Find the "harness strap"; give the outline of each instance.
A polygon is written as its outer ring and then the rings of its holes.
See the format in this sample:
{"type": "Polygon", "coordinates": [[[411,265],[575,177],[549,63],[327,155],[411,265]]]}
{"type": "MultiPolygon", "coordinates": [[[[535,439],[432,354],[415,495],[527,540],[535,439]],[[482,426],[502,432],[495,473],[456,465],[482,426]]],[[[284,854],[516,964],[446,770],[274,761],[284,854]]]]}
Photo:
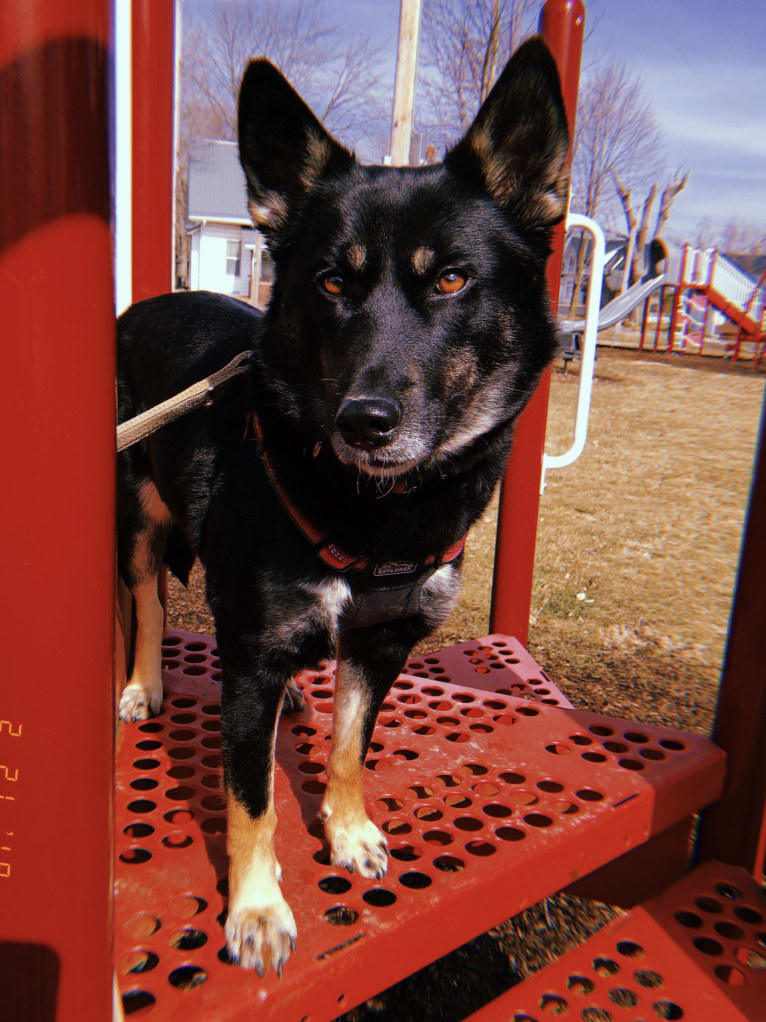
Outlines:
{"type": "Polygon", "coordinates": [[[197,407],[210,405],[218,388],[234,377],[248,371],[252,349],[240,353],[220,370],[197,382],[170,398],[117,426],[117,449],[118,453],[144,439],[163,426],[171,422],[197,407]]]}

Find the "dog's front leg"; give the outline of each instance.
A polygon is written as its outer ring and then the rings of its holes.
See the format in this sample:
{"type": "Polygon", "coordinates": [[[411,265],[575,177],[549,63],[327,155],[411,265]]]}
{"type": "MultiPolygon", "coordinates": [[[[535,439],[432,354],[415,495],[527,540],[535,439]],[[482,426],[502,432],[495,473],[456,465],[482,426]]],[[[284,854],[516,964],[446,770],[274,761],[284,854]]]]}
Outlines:
{"type": "Polygon", "coordinates": [[[366,813],[363,795],[364,762],[380,705],[404,663],[411,645],[409,640],[391,642],[393,629],[365,629],[348,637],[341,643],[335,686],[333,741],[327,768],[328,782],[320,813],[331,849],[331,862],[369,878],[381,878],[387,870],[387,847],[385,838],[366,813]]]}
{"type": "Polygon", "coordinates": [[[274,746],[277,722],[283,698],[287,675],[253,655],[243,657],[244,644],[222,643],[219,632],[219,641],[224,667],[224,694],[222,712],[222,725],[227,808],[227,848],[229,856],[229,902],[225,933],[230,957],[246,968],[254,968],[262,975],[271,966],[280,974],[295,945],[297,931],[293,915],[280,890],[281,870],[275,854],[274,839],[277,819],[274,807],[274,746]]]}

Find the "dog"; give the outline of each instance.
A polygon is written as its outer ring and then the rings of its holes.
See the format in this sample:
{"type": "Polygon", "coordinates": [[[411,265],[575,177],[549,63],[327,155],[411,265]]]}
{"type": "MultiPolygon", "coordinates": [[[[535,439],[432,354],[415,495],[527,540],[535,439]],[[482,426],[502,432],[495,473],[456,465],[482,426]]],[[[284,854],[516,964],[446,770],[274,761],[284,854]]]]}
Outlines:
{"type": "Polygon", "coordinates": [[[118,391],[120,421],[148,409],[250,349],[248,373],[228,383],[220,399],[165,426],[118,457],[118,559],[120,572],[135,599],[137,630],[133,670],[119,703],[122,720],[143,720],[161,708],[160,648],[163,617],[156,580],[163,561],[184,582],[196,556],[204,563],[222,668],[222,736],[229,862],[229,903],[225,932],[229,956],[246,968],[282,970],[297,939],[295,920],[280,890],[281,871],[274,853],[273,748],[280,709],[300,706],[295,674],[329,656],[337,656],[332,747],[321,814],[333,864],[378,879],[387,869],[386,839],[366,814],[363,795],[363,765],[380,704],[413,647],[449,616],[459,591],[464,538],[489,501],[506,465],[514,424],[556,348],[544,276],[552,229],[566,210],[568,129],[555,63],[542,40],[534,37],[515,52],[467,131],[438,164],[412,168],[365,166],[333,139],[281,74],[267,60],[250,61],[242,80],[239,104],[239,148],[253,223],[266,237],[276,267],[273,293],[265,314],[228,297],[200,292],[169,294],[137,303],[118,322],[118,391]]]}

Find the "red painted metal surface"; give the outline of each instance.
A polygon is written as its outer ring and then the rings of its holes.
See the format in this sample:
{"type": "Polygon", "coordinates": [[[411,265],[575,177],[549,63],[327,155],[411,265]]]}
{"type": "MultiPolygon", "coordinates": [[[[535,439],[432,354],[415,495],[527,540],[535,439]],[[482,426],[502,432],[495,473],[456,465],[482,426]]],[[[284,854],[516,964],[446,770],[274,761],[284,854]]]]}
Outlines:
{"type": "MultiPolygon", "coordinates": [[[[156,720],[121,728],[116,794],[117,844],[116,954],[118,977],[128,1011],[160,1019],[250,1019],[257,1007],[258,1019],[330,1019],[474,936],[636,845],[717,796],[722,781],[723,755],[706,739],[475,688],[477,665],[461,650],[463,670],[450,666],[453,682],[402,674],[382,708],[367,763],[367,803],[376,822],[388,835],[391,854],[389,873],[382,881],[368,881],[330,866],[318,815],[332,719],[332,667],[300,677],[308,705],[300,714],[282,719],[277,747],[276,798],[278,816],[277,853],[284,871],[283,889],[298,923],[299,945],[280,982],[272,973],[263,979],[226,963],[222,930],[226,901],[225,817],[221,786],[218,664],[212,638],[169,631],[165,644],[166,707],[156,720]]],[[[514,661],[518,644],[498,634],[481,644],[514,661]]],[[[517,665],[508,664],[492,672],[508,682],[517,665]]],[[[438,655],[452,664],[450,651],[438,655]]]]}
{"type": "Polygon", "coordinates": [[[133,302],[172,290],[174,285],[173,252],[173,213],[174,15],[174,0],[132,0],[133,145],[132,150],[132,276],[133,302]]]}
{"type": "Polygon", "coordinates": [[[0,703],[0,1015],[11,1019],[101,1022],[111,1013],[111,836],[112,722],[110,692],[112,671],[114,390],[113,311],[109,209],[106,82],[109,5],[101,0],[71,0],[65,4],[22,0],[0,4],[0,304],[3,321],[3,399],[0,403],[4,489],[0,509],[2,575],[3,675],[0,703]]]}
{"type": "MultiPolygon", "coordinates": [[[[501,492],[494,571],[490,627],[492,631],[515,635],[526,646],[529,625],[541,473],[551,375],[546,370],[536,391],[517,423],[514,441],[501,492]]],[[[557,61],[571,136],[574,135],[585,13],[581,0],[547,0],[541,13],[540,30],[557,61]]],[[[553,252],[548,263],[547,278],[553,314],[556,314],[563,252],[564,230],[562,224],[554,231],[553,252]]]]}
{"type": "Polygon", "coordinates": [[[730,759],[723,799],[720,804],[704,818],[701,833],[701,855],[748,868],[760,879],[765,875],[764,844],[766,840],[766,664],[766,589],[764,582],[766,571],[766,407],[764,402],[755,469],[740,560],[739,570],[716,717],[714,736],[717,743],[728,752],[730,759]]]}
{"type": "Polygon", "coordinates": [[[709,862],[645,905],[605,929],[568,954],[471,1016],[469,1022],[544,1022],[552,1016],[583,1019],[587,1022],[647,1022],[651,1019],[683,1019],[689,1022],[763,1022],[766,996],[766,896],[745,870],[709,862]]]}
{"type": "Polygon", "coordinates": [[[572,704],[532,658],[517,639],[498,634],[488,636],[439,650],[422,657],[413,657],[407,662],[406,673],[415,677],[450,682],[521,698],[533,699],[546,704],[572,708],[572,704]]]}

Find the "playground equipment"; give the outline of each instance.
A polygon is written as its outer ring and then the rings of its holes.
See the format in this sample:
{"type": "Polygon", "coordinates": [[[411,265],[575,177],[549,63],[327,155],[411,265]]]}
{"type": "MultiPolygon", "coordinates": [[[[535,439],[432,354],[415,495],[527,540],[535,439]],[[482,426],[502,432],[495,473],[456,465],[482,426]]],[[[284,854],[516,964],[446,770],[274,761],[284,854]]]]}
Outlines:
{"type": "MultiPolygon", "coordinates": [[[[503,493],[491,635],[410,662],[383,707],[369,761],[371,803],[392,844],[391,872],[381,883],[339,874],[329,866],[314,815],[321,789],[332,665],[302,678],[309,709],[281,729],[276,786],[288,893],[301,929],[299,946],[282,980],[258,977],[226,963],[220,920],[225,900],[216,653],[210,637],[168,631],[164,644],[168,696],[161,717],[119,731],[114,790],[111,785],[113,534],[113,410],[112,309],[106,163],[106,63],[108,7],[104,0],[72,0],[65,6],[18,0],[0,13],[4,123],[23,125],[0,164],[4,200],[2,292],[13,381],[0,412],[15,500],[3,504],[6,644],[0,732],[0,852],[2,1009],[10,1019],[102,1022],[109,1017],[113,963],[127,1013],[154,1019],[329,1019],[509,915],[574,882],[612,902],[648,902],[552,968],[519,985],[476,1017],[535,1019],[566,1010],[592,1018],[760,1019],[765,998],[762,962],[766,914],[760,891],[766,845],[763,748],[766,713],[766,593],[766,422],[752,496],[714,740],[575,710],[525,652],[547,392],[545,380],[521,422],[503,493]],[[724,792],[702,823],[698,853],[704,868],[688,874],[691,816],[724,792]],[[111,844],[116,852],[114,903],[109,894],[111,844]]],[[[162,208],[134,214],[133,253],[162,242],[168,257],[142,288],[167,289],[170,214],[166,189],[152,187],[173,165],[168,136],[157,139],[156,160],[134,165],[134,190],[161,197],[162,208]]],[[[547,0],[541,26],[560,64],[570,120],[574,114],[584,16],[580,0],[547,0]]],[[[154,77],[171,73],[170,3],[134,3],[134,62],[143,32],[163,54],[134,77],[134,89],[161,96],[154,77]]],[[[143,142],[167,123],[159,104],[136,104],[148,121],[133,131],[143,142]]],[[[560,267],[553,259],[548,282],[555,287],[560,267]]]]}
{"type": "MultiPolygon", "coordinates": [[[[666,275],[662,274],[648,280],[638,282],[617,296],[599,310],[596,330],[600,331],[615,325],[623,320],[635,309],[642,305],[649,297],[666,284],[666,275]]],[[[586,320],[559,320],[559,329],[566,334],[581,334],[585,328],[586,320]]]]}
{"type": "MultiPolygon", "coordinates": [[[[725,354],[735,360],[740,357],[745,346],[749,347],[754,366],[758,369],[766,347],[766,273],[755,281],[716,249],[701,250],[685,244],[678,254],[671,255],[656,314],[653,351],[659,350],[663,310],[668,309],[667,331],[664,350],[702,352],[713,316],[732,324],[736,332],[725,344],[725,354]],[[668,304],[667,293],[672,296],[668,304]]],[[[639,348],[645,348],[649,309],[648,302],[645,307],[639,348]]]]}

